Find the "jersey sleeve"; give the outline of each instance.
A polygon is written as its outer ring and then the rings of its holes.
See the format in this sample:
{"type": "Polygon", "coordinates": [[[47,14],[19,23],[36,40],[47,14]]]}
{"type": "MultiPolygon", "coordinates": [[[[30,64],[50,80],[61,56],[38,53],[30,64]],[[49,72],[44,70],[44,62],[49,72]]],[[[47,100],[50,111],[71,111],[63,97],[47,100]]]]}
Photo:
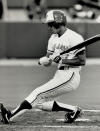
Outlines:
{"type": "Polygon", "coordinates": [[[80,35],[76,36],[78,37],[73,37],[72,42],[73,43],[72,46],[78,45],[79,44],[84,41],[84,38],[80,35]]]}
{"type": "MultiPolygon", "coordinates": [[[[71,47],[73,47],[81,43],[82,42],[84,42],[84,38],[80,35],[77,35],[77,37],[75,36],[73,36],[73,38],[71,42],[72,42],[71,45],[71,47]]],[[[78,53],[82,51],[86,49],[85,48],[84,46],[83,48],[77,49],[70,52],[69,53],[68,57],[66,58],[71,59],[72,59],[76,57],[78,55],[76,54],[80,54],[78,53]]]]}
{"type": "MultiPolygon", "coordinates": [[[[73,35],[72,39],[73,37],[72,41],[72,45],[71,46],[73,47],[83,42],[84,42],[84,38],[80,35],[78,34],[77,34],[73,35]]],[[[83,48],[85,47],[81,48],[81,49],[85,49],[83,48]]]]}
{"type": "Polygon", "coordinates": [[[55,45],[54,44],[52,36],[48,41],[47,52],[48,53],[53,53],[55,49],[55,45]]]}

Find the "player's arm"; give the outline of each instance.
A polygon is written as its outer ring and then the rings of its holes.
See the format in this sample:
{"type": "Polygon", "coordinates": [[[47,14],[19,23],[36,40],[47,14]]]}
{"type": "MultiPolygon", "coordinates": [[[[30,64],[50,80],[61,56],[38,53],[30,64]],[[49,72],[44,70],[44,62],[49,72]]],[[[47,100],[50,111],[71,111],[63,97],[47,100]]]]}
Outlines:
{"type": "Polygon", "coordinates": [[[51,61],[50,56],[54,53],[55,47],[54,49],[54,45],[52,41],[52,37],[51,37],[48,42],[47,52],[45,56],[41,58],[40,58],[38,63],[41,65],[46,66],[50,66],[52,63],[52,59],[51,61]]]}
{"type": "Polygon", "coordinates": [[[81,50],[77,53],[76,54],[74,58],[70,59],[61,59],[60,63],[61,62],[63,64],[65,64],[73,66],[81,66],[85,65],[86,61],[86,50],[84,49],[82,50],[81,50]]]}
{"type": "Polygon", "coordinates": [[[55,52],[47,50],[46,57],[50,58],[49,57],[55,52]]]}
{"type": "Polygon", "coordinates": [[[52,60],[48,57],[54,53],[52,52],[47,51],[47,54],[39,59],[38,64],[43,66],[47,66],[46,67],[51,65],[52,64],[52,60]]]}

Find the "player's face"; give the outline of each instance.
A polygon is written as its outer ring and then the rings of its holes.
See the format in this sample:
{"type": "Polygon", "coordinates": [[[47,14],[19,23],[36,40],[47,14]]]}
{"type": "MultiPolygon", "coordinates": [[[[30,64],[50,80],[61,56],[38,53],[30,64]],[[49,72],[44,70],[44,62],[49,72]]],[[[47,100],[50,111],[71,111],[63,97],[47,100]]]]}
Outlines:
{"type": "Polygon", "coordinates": [[[59,24],[53,23],[55,22],[50,22],[49,24],[48,22],[48,27],[51,31],[52,33],[57,34],[60,32],[60,28],[59,24]]]}

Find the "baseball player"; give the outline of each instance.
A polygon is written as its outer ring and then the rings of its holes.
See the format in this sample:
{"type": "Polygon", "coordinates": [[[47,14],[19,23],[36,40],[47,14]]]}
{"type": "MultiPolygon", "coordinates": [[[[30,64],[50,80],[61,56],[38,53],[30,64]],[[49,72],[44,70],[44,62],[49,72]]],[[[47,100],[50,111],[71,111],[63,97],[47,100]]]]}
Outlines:
{"type": "Polygon", "coordinates": [[[51,10],[47,12],[46,17],[46,23],[48,27],[52,32],[52,34],[48,41],[47,54],[43,57],[39,59],[39,64],[42,66],[50,66],[53,62],[57,63],[57,70],[53,78],[50,80],[45,84],[36,88],[17,108],[11,111],[5,108],[3,104],[1,104],[1,110],[2,122],[6,124],[7,124],[19,115],[29,109],[36,108],[47,111],[64,111],[66,112],[65,117],[65,121],[68,123],[73,123],[80,115],[82,111],[81,107],[66,104],[58,102],[57,99],[58,98],[62,95],[74,90],[76,90],[79,85],[80,81],[80,73],[81,67],[85,65],[86,57],[85,48],[75,50],[65,54],[61,56],[60,55],[61,52],[70,48],[84,41],[83,37],[79,34],[75,32],[68,28],[67,27],[67,23],[65,13],[60,10],[51,10]]]}

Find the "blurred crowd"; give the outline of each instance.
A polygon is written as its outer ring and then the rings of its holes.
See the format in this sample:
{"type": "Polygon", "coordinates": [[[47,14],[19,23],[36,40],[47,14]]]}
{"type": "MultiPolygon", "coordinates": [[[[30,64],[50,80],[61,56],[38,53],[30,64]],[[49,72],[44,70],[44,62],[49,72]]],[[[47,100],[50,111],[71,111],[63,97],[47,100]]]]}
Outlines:
{"type": "MultiPolygon", "coordinates": [[[[98,19],[99,21],[100,12],[99,14],[100,10],[100,0],[77,0],[77,3],[72,6],[68,8],[65,8],[66,12],[69,14],[72,19],[92,19],[90,20],[98,19]]],[[[48,9],[47,5],[47,1],[45,0],[33,0],[27,4],[26,9],[28,13],[28,18],[31,19],[37,18],[40,19],[44,17],[46,12],[47,12],[48,9]]]]}
{"type": "Polygon", "coordinates": [[[46,13],[47,9],[47,1],[45,0],[33,0],[29,2],[26,6],[27,14],[29,19],[43,19],[46,13]]]}
{"type": "Polygon", "coordinates": [[[69,11],[72,17],[72,18],[76,19],[74,18],[87,19],[96,19],[100,13],[99,14],[100,10],[100,0],[78,0],[77,4],[75,4],[71,9],[70,7],[69,11]]]}
{"type": "MultiPolygon", "coordinates": [[[[76,0],[76,4],[72,4],[74,5],[67,7],[69,6],[64,5],[66,6],[63,8],[66,12],[66,14],[69,14],[70,18],[74,19],[78,19],[83,20],[83,19],[98,20],[96,21],[100,22],[100,0],[76,0]]],[[[38,19],[40,20],[44,18],[47,11],[49,10],[47,0],[27,0],[26,4],[25,2],[24,8],[26,12],[26,14],[29,20],[38,19]]],[[[0,0],[0,19],[2,19],[4,15],[5,6],[5,2],[7,5],[7,0],[0,0]]]]}

